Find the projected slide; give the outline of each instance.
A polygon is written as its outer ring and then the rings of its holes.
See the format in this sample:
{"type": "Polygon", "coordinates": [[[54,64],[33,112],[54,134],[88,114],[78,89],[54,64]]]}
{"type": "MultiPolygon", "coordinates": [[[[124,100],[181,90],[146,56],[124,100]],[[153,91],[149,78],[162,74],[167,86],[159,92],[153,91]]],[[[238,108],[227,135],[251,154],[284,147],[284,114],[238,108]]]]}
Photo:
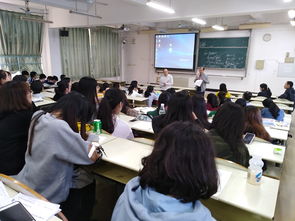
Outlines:
{"type": "Polygon", "coordinates": [[[181,69],[185,69],[192,70],[194,67],[195,40],[196,34],[192,33],[187,34],[163,34],[155,35],[155,68],[162,68],[181,69]]]}

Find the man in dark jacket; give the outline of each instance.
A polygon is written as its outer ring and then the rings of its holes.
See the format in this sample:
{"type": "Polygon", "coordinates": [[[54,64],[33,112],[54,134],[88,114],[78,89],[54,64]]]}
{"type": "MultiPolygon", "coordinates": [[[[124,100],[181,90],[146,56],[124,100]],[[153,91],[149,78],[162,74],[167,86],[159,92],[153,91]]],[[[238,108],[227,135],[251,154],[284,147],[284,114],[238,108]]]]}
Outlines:
{"type": "Polygon", "coordinates": [[[291,81],[287,81],[284,86],[285,90],[286,89],[284,93],[285,94],[280,95],[278,98],[286,99],[291,101],[295,101],[295,91],[293,87],[293,82],[291,81]]]}

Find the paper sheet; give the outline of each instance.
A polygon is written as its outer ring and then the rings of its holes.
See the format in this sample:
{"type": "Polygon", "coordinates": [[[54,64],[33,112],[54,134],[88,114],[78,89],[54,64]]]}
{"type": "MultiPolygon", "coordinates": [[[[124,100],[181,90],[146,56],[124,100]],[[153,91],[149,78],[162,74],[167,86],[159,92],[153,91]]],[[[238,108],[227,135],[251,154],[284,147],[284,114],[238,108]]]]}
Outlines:
{"type": "Polygon", "coordinates": [[[230,172],[220,169],[218,169],[219,179],[219,184],[217,192],[213,195],[215,196],[219,196],[222,192],[227,183],[231,176],[232,172],[230,172]]]}
{"type": "Polygon", "coordinates": [[[0,181],[0,207],[6,206],[7,205],[11,203],[11,200],[2,181],[0,181]]]}
{"type": "Polygon", "coordinates": [[[195,86],[200,87],[203,81],[204,80],[196,80],[194,83],[195,86]]]}

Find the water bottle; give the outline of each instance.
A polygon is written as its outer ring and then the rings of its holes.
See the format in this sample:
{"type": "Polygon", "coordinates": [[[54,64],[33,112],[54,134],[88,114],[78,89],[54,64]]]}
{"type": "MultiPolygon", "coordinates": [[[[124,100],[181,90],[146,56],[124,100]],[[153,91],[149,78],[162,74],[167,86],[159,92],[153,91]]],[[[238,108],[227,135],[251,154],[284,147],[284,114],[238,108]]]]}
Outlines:
{"type": "Polygon", "coordinates": [[[248,183],[255,185],[259,185],[261,184],[262,172],[263,172],[262,168],[264,164],[260,156],[256,156],[254,155],[249,161],[248,174],[248,178],[247,176],[248,183]]]}
{"type": "Polygon", "coordinates": [[[165,108],[163,103],[162,103],[159,111],[159,115],[162,115],[166,113],[165,108]]]}

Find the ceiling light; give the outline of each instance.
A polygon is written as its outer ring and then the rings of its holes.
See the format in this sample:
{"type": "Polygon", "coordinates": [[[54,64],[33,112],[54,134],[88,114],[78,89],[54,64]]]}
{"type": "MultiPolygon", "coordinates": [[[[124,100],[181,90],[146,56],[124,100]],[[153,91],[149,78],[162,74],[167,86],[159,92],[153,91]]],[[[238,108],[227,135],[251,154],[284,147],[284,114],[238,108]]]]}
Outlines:
{"type": "Polygon", "coordinates": [[[74,14],[82,15],[96,18],[102,19],[102,17],[100,16],[90,14],[78,11],[70,10],[69,13],[74,14]]]}
{"type": "Polygon", "coordinates": [[[295,26],[295,20],[291,20],[290,23],[292,26],[295,26]]]}
{"type": "Polygon", "coordinates": [[[293,9],[291,10],[289,10],[288,13],[289,18],[293,19],[294,17],[295,19],[295,10],[293,9]]]}
{"type": "Polygon", "coordinates": [[[148,1],[147,3],[146,1],[146,5],[157,10],[159,10],[170,14],[174,14],[175,12],[175,10],[173,8],[165,6],[157,2],[152,1],[148,1]]]}
{"type": "Polygon", "coordinates": [[[212,28],[219,31],[224,31],[225,29],[225,27],[218,25],[213,25],[212,28]]]}
{"type": "Polygon", "coordinates": [[[206,23],[206,21],[202,19],[196,18],[192,18],[192,21],[196,23],[201,25],[205,25],[206,23]]]}
{"type": "Polygon", "coordinates": [[[288,3],[292,2],[294,0],[283,0],[283,2],[288,3]]]}

